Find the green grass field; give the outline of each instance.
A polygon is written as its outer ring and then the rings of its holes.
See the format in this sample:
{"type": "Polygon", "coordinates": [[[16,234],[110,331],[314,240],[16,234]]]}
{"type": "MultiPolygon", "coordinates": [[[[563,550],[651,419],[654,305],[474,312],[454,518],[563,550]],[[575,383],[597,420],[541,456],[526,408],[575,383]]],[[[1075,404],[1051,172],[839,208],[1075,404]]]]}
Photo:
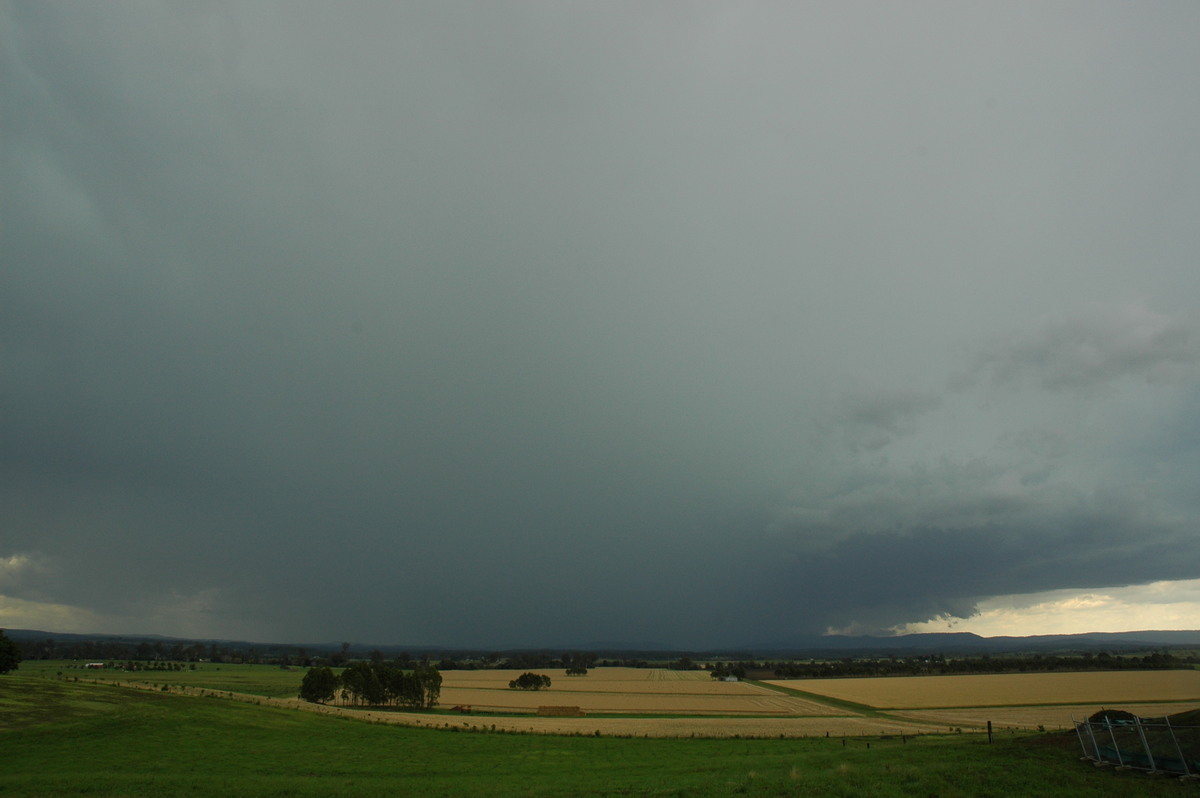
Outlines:
{"type": "Polygon", "coordinates": [[[1078,761],[1076,749],[1051,743],[1048,737],[1006,739],[991,746],[979,735],[893,739],[868,738],[795,740],[629,739],[456,732],[376,724],[211,697],[197,697],[59,679],[23,665],[21,671],[0,677],[0,796],[162,796],[212,794],[227,796],[483,796],[711,796],[728,795],[927,796],[1152,796],[1200,794],[1197,786],[1137,774],[1098,770],[1078,761]]]}
{"type": "Polygon", "coordinates": [[[187,667],[178,671],[145,671],[127,672],[116,670],[84,670],[81,663],[33,660],[21,663],[19,674],[30,676],[57,677],[60,673],[63,677],[156,685],[166,684],[275,697],[296,697],[306,669],[301,668],[283,669],[277,666],[199,663],[194,668],[187,667]]]}

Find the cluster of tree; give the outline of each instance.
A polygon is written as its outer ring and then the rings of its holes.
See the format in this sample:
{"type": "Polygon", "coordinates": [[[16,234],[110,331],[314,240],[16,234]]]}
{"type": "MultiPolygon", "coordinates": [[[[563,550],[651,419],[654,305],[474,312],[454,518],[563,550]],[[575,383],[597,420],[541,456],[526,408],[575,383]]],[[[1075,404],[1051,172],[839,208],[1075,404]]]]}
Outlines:
{"type": "Polygon", "coordinates": [[[1157,652],[1141,656],[1116,656],[1105,652],[1098,655],[1086,654],[1080,656],[1028,655],[964,657],[949,659],[942,655],[915,658],[857,659],[846,658],[836,661],[797,663],[763,663],[781,678],[825,678],[871,676],[893,676],[1033,672],[1063,672],[1097,670],[1154,670],[1191,668],[1198,662],[1195,656],[1179,656],[1166,652],[1157,652]]]}
{"type": "Polygon", "coordinates": [[[598,664],[599,667],[616,667],[639,668],[646,668],[661,667],[661,665],[655,664],[643,659],[633,658],[622,658],[620,659],[607,659],[601,660],[598,664]]]}
{"type": "Polygon", "coordinates": [[[589,652],[566,652],[556,657],[547,652],[541,651],[524,651],[509,654],[506,658],[494,657],[490,664],[483,666],[504,669],[518,669],[522,670],[537,669],[582,669],[586,670],[595,666],[597,661],[597,655],[589,652]]]}
{"type": "Polygon", "coordinates": [[[129,660],[122,662],[110,661],[106,663],[105,668],[132,672],[151,671],[159,671],[176,672],[188,669],[195,670],[197,664],[193,663],[154,661],[141,662],[129,660]]]}
{"type": "Polygon", "coordinates": [[[5,635],[4,631],[0,629],[0,674],[4,674],[17,669],[22,659],[20,651],[15,643],[5,635]]]}
{"type": "Polygon", "coordinates": [[[723,679],[731,676],[740,679],[746,678],[747,670],[742,663],[718,663],[711,668],[710,675],[713,679],[723,679]]]}
{"type": "Polygon", "coordinates": [[[551,685],[551,680],[548,676],[530,672],[526,672],[517,678],[509,682],[509,688],[514,689],[539,690],[543,688],[549,688],[551,685]]]}
{"type": "Polygon", "coordinates": [[[302,680],[299,694],[302,699],[315,703],[326,703],[340,696],[343,702],[359,706],[380,706],[393,705],[416,709],[429,709],[437,705],[443,678],[437,668],[429,664],[419,664],[410,670],[382,662],[355,661],[337,675],[329,666],[311,667],[302,680]]]}
{"type": "Polygon", "coordinates": [[[596,654],[587,652],[562,653],[561,660],[562,666],[572,675],[586,675],[589,669],[595,666],[597,659],[596,654]],[[574,670],[574,674],[570,673],[574,670]]]}
{"type": "MultiPolygon", "coordinates": [[[[455,670],[514,669],[518,670],[541,669],[589,669],[596,666],[598,658],[596,654],[587,652],[567,652],[557,656],[547,651],[521,651],[511,652],[506,655],[499,652],[456,652],[452,654],[438,653],[437,667],[442,671],[455,670]]],[[[402,653],[397,659],[409,657],[406,653],[402,653]]],[[[375,656],[379,652],[372,652],[370,656],[375,656]]]]}

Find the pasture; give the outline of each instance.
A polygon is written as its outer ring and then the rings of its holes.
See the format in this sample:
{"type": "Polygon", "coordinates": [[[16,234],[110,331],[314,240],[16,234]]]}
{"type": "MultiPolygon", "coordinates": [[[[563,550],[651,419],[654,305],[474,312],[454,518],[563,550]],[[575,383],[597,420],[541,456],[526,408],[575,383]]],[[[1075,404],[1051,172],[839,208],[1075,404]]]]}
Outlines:
{"type": "Polygon", "coordinates": [[[1047,736],[1009,737],[989,746],[981,735],[786,739],[657,739],[456,732],[391,725],[313,712],[299,712],[263,698],[234,702],[211,692],[203,696],[26,674],[0,676],[0,793],[6,796],[175,796],[205,794],[229,796],[612,796],[824,795],[831,796],[992,795],[1152,796],[1195,795],[1195,786],[1083,765],[1072,751],[1041,743],[1047,736]]]}
{"type": "Polygon", "coordinates": [[[258,665],[201,663],[178,670],[145,670],[130,672],[106,669],[86,669],[78,662],[33,660],[21,663],[20,674],[55,676],[61,674],[66,677],[92,680],[115,681],[127,684],[156,686],[164,684],[273,697],[296,697],[305,669],[299,668],[282,669],[278,666],[258,665]]]}

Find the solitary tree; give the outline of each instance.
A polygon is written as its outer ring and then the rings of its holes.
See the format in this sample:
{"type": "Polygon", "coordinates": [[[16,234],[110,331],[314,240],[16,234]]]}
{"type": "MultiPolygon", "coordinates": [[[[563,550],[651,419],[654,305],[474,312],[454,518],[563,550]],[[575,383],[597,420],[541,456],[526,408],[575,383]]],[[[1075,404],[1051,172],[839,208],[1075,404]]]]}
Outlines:
{"type": "Polygon", "coordinates": [[[20,652],[15,643],[6,636],[3,630],[0,630],[0,675],[17,669],[21,660],[20,652]]]}

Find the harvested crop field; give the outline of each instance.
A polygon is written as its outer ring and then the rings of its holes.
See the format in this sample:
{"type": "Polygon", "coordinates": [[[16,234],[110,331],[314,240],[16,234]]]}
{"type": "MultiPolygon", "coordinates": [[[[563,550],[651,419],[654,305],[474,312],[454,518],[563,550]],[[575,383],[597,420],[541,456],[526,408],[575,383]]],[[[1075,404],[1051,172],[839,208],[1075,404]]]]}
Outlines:
{"type": "Polygon", "coordinates": [[[895,735],[945,732],[940,726],[926,722],[860,717],[792,718],[746,718],[740,717],[718,718],[652,718],[612,717],[560,718],[525,716],[501,717],[465,717],[449,720],[426,717],[416,720],[419,725],[438,727],[549,734],[618,736],[625,737],[723,737],[792,738],[833,736],[895,735]]]}
{"type": "Polygon", "coordinates": [[[444,671],[440,702],[442,706],[469,706],[476,711],[499,712],[531,712],[544,705],[577,706],[587,714],[655,714],[781,716],[828,716],[846,713],[824,703],[786,694],[752,683],[715,681],[705,672],[623,668],[592,669],[585,677],[568,677],[560,670],[537,671],[551,677],[550,689],[535,691],[512,689],[506,686],[522,672],[515,670],[444,671]]]}
{"type": "MultiPolygon", "coordinates": [[[[745,682],[725,682],[712,679],[707,671],[673,671],[662,669],[607,667],[591,669],[586,676],[566,676],[562,669],[535,669],[534,672],[549,676],[552,680],[551,690],[567,690],[595,692],[737,695],[744,693],[745,682]]],[[[507,688],[507,683],[526,671],[511,670],[448,670],[442,672],[443,686],[468,687],[507,688]]]]}
{"type": "Polygon", "coordinates": [[[803,717],[616,717],[603,715],[582,717],[543,717],[535,715],[475,715],[411,713],[349,708],[308,703],[295,699],[264,699],[269,703],[315,712],[353,717],[376,723],[391,723],[432,728],[546,734],[635,737],[786,737],[790,738],[836,736],[896,735],[943,732],[940,723],[894,718],[853,716],[803,717]]]}
{"type": "Polygon", "coordinates": [[[884,709],[917,709],[1081,704],[1114,706],[1150,702],[1200,702],[1200,670],[1171,670],[1167,671],[1132,671],[971,675],[805,680],[777,680],[769,683],[884,709]]]}
{"type": "MultiPolygon", "coordinates": [[[[1093,704],[1015,707],[983,707],[890,712],[891,717],[903,718],[940,727],[944,731],[950,728],[976,729],[986,727],[986,722],[991,721],[995,729],[1034,729],[1041,727],[1047,730],[1073,729],[1073,720],[1083,720],[1104,707],[1093,704]]],[[[1196,702],[1186,703],[1168,703],[1107,705],[1144,717],[1159,717],[1195,709],[1196,702]]]]}

